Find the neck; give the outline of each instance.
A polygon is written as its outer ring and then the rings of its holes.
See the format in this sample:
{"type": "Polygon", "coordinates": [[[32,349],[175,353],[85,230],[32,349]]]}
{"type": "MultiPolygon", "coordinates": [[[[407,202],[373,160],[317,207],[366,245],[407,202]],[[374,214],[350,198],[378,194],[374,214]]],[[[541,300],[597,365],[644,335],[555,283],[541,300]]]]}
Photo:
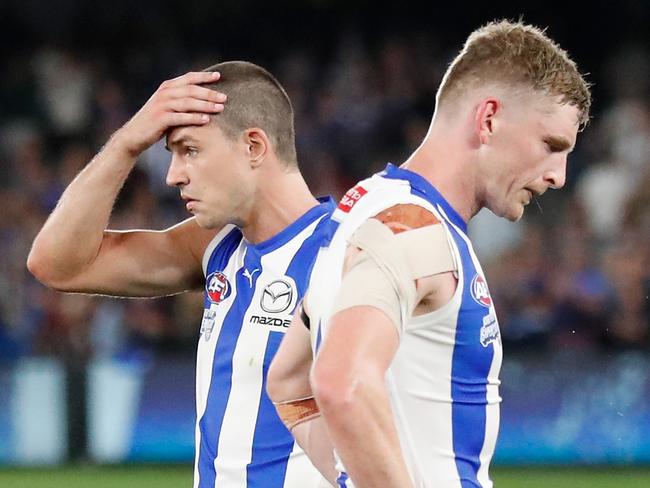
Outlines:
{"type": "Polygon", "coordinates": [[[289,171],[280,164],[261,171],[263,171],[259,176],[263,182],[259,187],[254,199],[254,204],[250,210],[249,217],[241,228],[244,237],[250,242],[256,244],[270,239],[319,203],[311,193],[299,170],[289,171]]]}
{"type": "Polygon", "coordinates": [[[471,142],[466,140],[462,137],[463,131],[459,129],[458,122],[436,120],[435,115],[430,128],[423,142],[409,158],[403,163],[402,167],[418,173],[430,182],[436,188],[463,219],[467,223],[481,208],[480,190],[477,184],[475,163],[473,165],[471,142]]]}

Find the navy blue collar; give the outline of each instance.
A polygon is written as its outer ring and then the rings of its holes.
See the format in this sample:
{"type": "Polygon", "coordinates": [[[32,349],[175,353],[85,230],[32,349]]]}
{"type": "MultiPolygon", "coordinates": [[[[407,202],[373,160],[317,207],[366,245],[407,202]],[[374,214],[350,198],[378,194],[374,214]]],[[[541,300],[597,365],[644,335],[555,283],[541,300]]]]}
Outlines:
{"type": "Polygon", "coordinates": [[[256,244],[248,244],[264,255],[265,254],[279,248],[288,242],[309,225],[321,216],[331,214],[336,207],[336,203],[331,196],[318,198],[319,204],[311,208],[305,213],[278,233],[266,240],[256,244]]]}
{"type": "Polygon", "coordinates": [[[380,174],[385,177],[392,179],[400,179],[409,181],[412,188],[424,195],[429,202],[435,205],[440,205],[449,219],[465,233],[467,233],[467,223],[431,183],[419,174],[404,168],[398,167],[388,162],[387,168],[380,174]]]}

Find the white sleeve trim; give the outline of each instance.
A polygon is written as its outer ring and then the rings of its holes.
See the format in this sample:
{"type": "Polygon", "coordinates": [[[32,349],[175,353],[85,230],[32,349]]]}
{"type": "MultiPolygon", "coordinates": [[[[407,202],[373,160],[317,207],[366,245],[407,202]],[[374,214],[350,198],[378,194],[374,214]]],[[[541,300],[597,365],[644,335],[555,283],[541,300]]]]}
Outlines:
{"type": "Polygon", "coordinates": [[[203,255],[202,262],[203,274],[207,277],[207,267],[211,256],[216,247],[225,237],[229,232],[233,230],[236,226],[231,224],[228,224],[221,229],[214,237],[210,242],[206,248],[203,255]]]}

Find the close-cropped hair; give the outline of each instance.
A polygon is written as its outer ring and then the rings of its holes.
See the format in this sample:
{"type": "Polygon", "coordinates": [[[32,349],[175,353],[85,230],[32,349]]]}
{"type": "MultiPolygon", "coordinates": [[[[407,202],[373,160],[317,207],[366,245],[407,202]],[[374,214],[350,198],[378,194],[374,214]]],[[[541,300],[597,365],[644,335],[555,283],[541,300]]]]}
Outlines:
{"type": "Polygon", "coordinates": [[[442,106],[449,100],[453,100],[463,96],[467,89],[491,83],[501,84],[509,88],[525,88],[554,97],[558,97],[561,103],[575,106],[579,112],[579,125],[584,126],[588,121],[591,102],[590,86],[579,72],[575,63],[563,49],[539,28],[519,22],[503,20],[488,23],[470,34],[461,51],[452,62],[444,76],[437,95],[438,104],[442,106]]]}
{"type": "Polygon", "coordinates": [[[208,67],[203,71],[218,71],[221,75],[218,81],[204,86],[223,93],[227,95],[226,107],[214,120],[227,137],[234,139],[247,129],[255,127],[264,130],[271,142],[279,158],[289,166],[297,166],[293,109],[288,95],[276,78],[263,68],[250,62],[240,61],[227,61],[208,67]]]}

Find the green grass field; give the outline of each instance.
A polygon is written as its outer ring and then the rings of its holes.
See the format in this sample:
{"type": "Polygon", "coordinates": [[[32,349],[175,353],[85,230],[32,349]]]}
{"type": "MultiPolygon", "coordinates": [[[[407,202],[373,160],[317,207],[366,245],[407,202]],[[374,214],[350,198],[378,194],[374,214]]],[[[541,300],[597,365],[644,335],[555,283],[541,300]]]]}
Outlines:
{"type": "MultiPolygon", "coordinates": [[[[188,466],[174,467],[153,465],[149,466],[106,467],[70,467],[55,469],[0,469],[0,487],[6,488],[168,488],[191,487],[192,468],[188,466]]],[[[592,468],[550,468],[495,468],[492,475],[496,488],[650,488],[650,469],[592,468]]]]}

